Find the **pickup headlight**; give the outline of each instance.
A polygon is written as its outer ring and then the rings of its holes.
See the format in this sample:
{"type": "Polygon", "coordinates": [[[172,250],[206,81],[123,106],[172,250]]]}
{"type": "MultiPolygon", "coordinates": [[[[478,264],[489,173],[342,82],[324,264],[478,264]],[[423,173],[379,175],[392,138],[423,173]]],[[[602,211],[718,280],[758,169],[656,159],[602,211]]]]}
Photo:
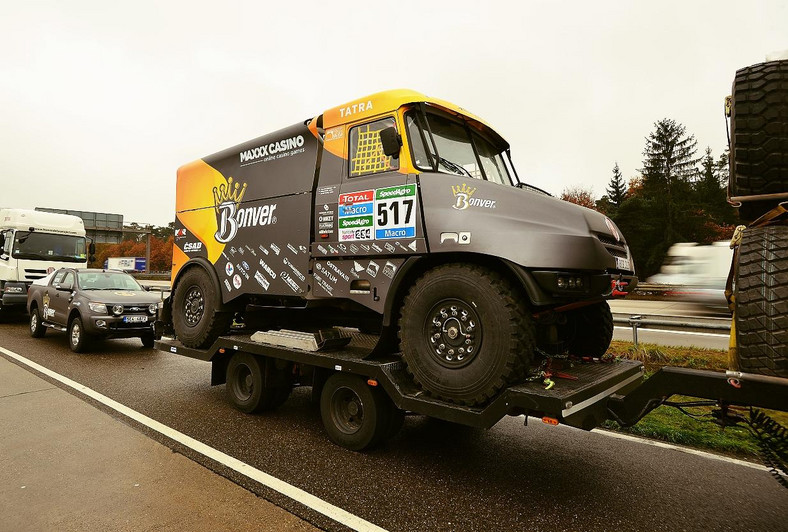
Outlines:
{"type": "Polygon", "coordinates": [[[107,307],[104,303],[89,302],[88,305],[91,311],[94,312],[102,314],[106,314],[107,312],[107,307]]]}
{"type": "Polygon", "coordinates": [[[149,313],[152,315],[156,314],[158,308],[158,304],[156,303],[152,303],[154,304],[150,304],[148,308],[149,313]]]}

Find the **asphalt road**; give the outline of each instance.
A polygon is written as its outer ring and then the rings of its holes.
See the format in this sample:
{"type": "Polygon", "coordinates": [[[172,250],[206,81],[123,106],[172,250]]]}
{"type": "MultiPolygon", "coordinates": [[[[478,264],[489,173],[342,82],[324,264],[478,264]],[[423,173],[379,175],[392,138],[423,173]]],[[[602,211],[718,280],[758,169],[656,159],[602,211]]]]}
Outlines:
{"type": "MultiPolygon", "coordinates": [[[[299,389],[278,412],[252,417],[234,410],[224,399],[224,386],[209,387],[210,364],[143,348],[137,340],[116,340],[97,344],[91,354],[70,353],[63,334],[49,331],[44,339],[29,338],[25,321],[0,324],[0,345],[99,392],[154,419],[386,529],[409,531],[570,530],[727,531],[788,531],[788,491],[780,487],[765,471],[723,461],[564,427],[549,427],[533,419],[523,428],[523,418],[506,418],[488,431],[460,427],[419,416],[409,416],[402,431],[380,449],[364,454],[347,451],[330,443],[323,432],[317,409],[311,404],[308,389],[299,389]]],[[[342,529],[335,522],[140,426],[136,428],[318,526],[329,530],[342,529]]]]}

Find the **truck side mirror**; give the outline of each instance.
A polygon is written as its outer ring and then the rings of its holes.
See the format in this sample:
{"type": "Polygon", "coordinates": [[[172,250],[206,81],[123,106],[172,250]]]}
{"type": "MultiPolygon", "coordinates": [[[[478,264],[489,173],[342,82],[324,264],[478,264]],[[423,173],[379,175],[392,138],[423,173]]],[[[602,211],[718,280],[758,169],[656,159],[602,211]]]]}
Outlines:
{"type": "Polygon", "coordinates": [[[389,127],[379,131],[380,139],[384,154],[398,159],[400,148],[402,144],[401,138],[395,127],[389,127]]]}
{"type": "Polygon", "coordinates": [[[0,249],[1,251],[4,247],[5,243],[5,233],[0,233],[0,249]]]}
{"type": "Polygon", "coordinates": [[[95,243],[94,242],[90,242],[88,250],[90,255],[95,255],[96,249],[95,243]]]}

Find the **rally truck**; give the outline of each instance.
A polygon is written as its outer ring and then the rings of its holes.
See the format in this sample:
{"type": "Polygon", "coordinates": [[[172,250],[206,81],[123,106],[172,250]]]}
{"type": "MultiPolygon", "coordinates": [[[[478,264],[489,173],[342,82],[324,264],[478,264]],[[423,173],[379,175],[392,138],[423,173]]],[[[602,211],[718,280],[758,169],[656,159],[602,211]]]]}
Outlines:
{"type": "Polygon", "coordinates": [[[56,269],[64,267],[86,268],[88,257],[86,243],[86,235],[83,220],[76,216],[21,209],[0,209],[0,308],[17,308],[23,311],[26,307],[28,287],[35,281],[42,278],[56,269]]]}
{"type": "MultiPolygon", "coordinates": [[[[171,281],[173,292],[162,314],[166,333],[170,324],[182,348],[206,349],[230,329],[314,331],[342,325],[369,334],[367,359],[398,355],[414,385],[430,397],[468,406],[486,404],[511,383],[522,381],[530,367],[550,355],[601,357],[612,339],[613,321],[606,299],[626,295],[638,282],[625,238],[610,219],[598,212],[560,200],[519,180],[511,160],[509,143],[480,118],[451,103],[408,90],[394,90],[368,96],[328,110],[318,116],[182,166],[177,170],[175,236],[171,281]]],[[[248,370],[248,365],[229,362],[228,373],[248,370]]]]}

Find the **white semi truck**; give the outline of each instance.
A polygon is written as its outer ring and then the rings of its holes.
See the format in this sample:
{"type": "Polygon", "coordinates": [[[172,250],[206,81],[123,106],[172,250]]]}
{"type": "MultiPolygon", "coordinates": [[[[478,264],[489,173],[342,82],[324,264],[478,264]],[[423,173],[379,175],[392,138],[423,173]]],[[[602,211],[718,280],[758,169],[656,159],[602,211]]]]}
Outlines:
{"type": "Polygon", "coordinates": [[[83,220],[76,216],[21,209],[0,209],[0,309],[14,307],[25,310],[28,286],[36,280],[44,277],[50,272],[63,267],[87,267],[88,255],[88,248],[83,220]]]}

